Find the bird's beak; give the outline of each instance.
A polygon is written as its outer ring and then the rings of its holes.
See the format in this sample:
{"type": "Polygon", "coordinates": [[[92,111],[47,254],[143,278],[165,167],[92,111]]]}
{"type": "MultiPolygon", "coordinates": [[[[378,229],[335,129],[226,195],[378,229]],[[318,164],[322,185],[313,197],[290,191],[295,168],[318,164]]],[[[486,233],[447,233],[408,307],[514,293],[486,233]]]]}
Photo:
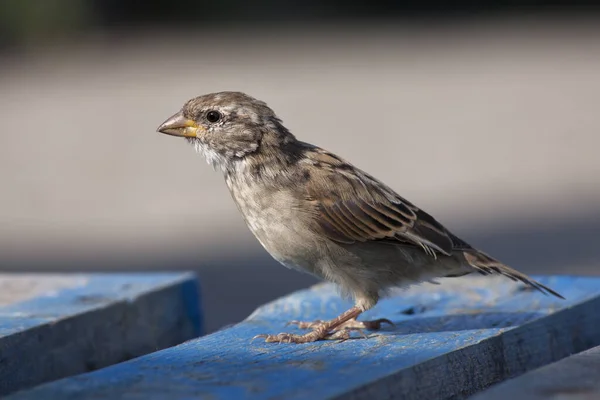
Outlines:
{"type": "Polygon", "coordinates": [[[196,123],[195,121],[185,118],[180,111],[172,116],[159,126],[157,130],[158,132],[170,135],[191,138],[197,137],[197,132],[203,128],[196,123]]]}

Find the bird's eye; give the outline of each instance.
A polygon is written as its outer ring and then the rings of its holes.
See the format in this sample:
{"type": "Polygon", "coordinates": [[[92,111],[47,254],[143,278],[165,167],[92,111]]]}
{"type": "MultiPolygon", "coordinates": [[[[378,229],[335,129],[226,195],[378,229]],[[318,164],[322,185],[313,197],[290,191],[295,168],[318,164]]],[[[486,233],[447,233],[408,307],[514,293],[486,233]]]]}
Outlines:
{"type": "Polygon", "coordinates": [[[207,120],[212,123],[214,123],[220,120],[221,118],[221,114],[217,111],[211,110],[213,111],[209,111],[206,115],[207,120]]]}

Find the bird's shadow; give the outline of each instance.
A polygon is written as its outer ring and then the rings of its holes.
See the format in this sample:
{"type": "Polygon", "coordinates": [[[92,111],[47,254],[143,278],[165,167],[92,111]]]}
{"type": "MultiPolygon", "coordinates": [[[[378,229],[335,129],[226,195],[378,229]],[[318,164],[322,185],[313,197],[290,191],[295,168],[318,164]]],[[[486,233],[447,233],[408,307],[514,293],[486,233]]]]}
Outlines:
{"type": "Polygon", "coordinates": [[[431,333],[470,331],[507,328],[520,326],[526,323],[544,316],[545,314],[541,312],[477,312],[475,313],[467,313],[427,316],[421,315],[413,317],[411,316],[399,318],[389,318],[394,324],[393,326],[387,325],[383,325],[378,331],[369,331],[387,335],[396,336],[431,333]]]}

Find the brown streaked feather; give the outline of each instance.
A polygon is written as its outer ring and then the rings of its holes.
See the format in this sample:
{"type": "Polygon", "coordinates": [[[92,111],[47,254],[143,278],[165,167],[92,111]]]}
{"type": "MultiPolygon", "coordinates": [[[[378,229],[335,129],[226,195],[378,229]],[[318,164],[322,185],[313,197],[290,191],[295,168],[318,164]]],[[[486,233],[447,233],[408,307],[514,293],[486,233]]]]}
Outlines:
{"type": "Polygon", "coordinates": [[[450,255],[454,249],[455,239],[444,227],[431,216],[401,197],[392,190],[364,172],[344,162],[340,158],[321,149],[310,147],[305,154],[310,163],[312,180],[307,189],[307,197],[315,204],[317,211],[317,223],[324,234],[332,240],[346,244],[379,240],[392,241],[398,243],[415,245],[422,248],[425,252],[433,257],[438,253],[450,255]]]}

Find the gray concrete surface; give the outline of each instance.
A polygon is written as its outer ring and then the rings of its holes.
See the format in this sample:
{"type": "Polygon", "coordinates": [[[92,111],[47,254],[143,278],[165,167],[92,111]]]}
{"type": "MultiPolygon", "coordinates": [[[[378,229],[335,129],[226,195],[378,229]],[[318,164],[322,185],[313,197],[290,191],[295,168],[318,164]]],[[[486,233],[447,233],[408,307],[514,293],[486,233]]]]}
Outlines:
{"type": "Polygon", "coordinates": [[[197,269],[203,278],[209,330],[244,317],[257,305],[290,290],[308,285],[314,280],[278,266],[262,250],[241,221],[220,177],[184,141],[155,133],[156,127],[192,96],[218,90],[242,90],[269,103],[298,137],[330,149],[376,176],[431,213],[464,238],[518,268],[536,273],[596,273],[600,256],[600,160],[597,155],[600,142],[600,24],[595,20],[532,19],[500,20],[429,25],[318,27],[291,28],[280,32],[225,30],[170,33],[160,31],[76,38],[70,43],[33,49],[23,54],[5,55],[0,61],[0,180],[2,184],[0,215],[0,267],[5,270],[197,269]]]}

